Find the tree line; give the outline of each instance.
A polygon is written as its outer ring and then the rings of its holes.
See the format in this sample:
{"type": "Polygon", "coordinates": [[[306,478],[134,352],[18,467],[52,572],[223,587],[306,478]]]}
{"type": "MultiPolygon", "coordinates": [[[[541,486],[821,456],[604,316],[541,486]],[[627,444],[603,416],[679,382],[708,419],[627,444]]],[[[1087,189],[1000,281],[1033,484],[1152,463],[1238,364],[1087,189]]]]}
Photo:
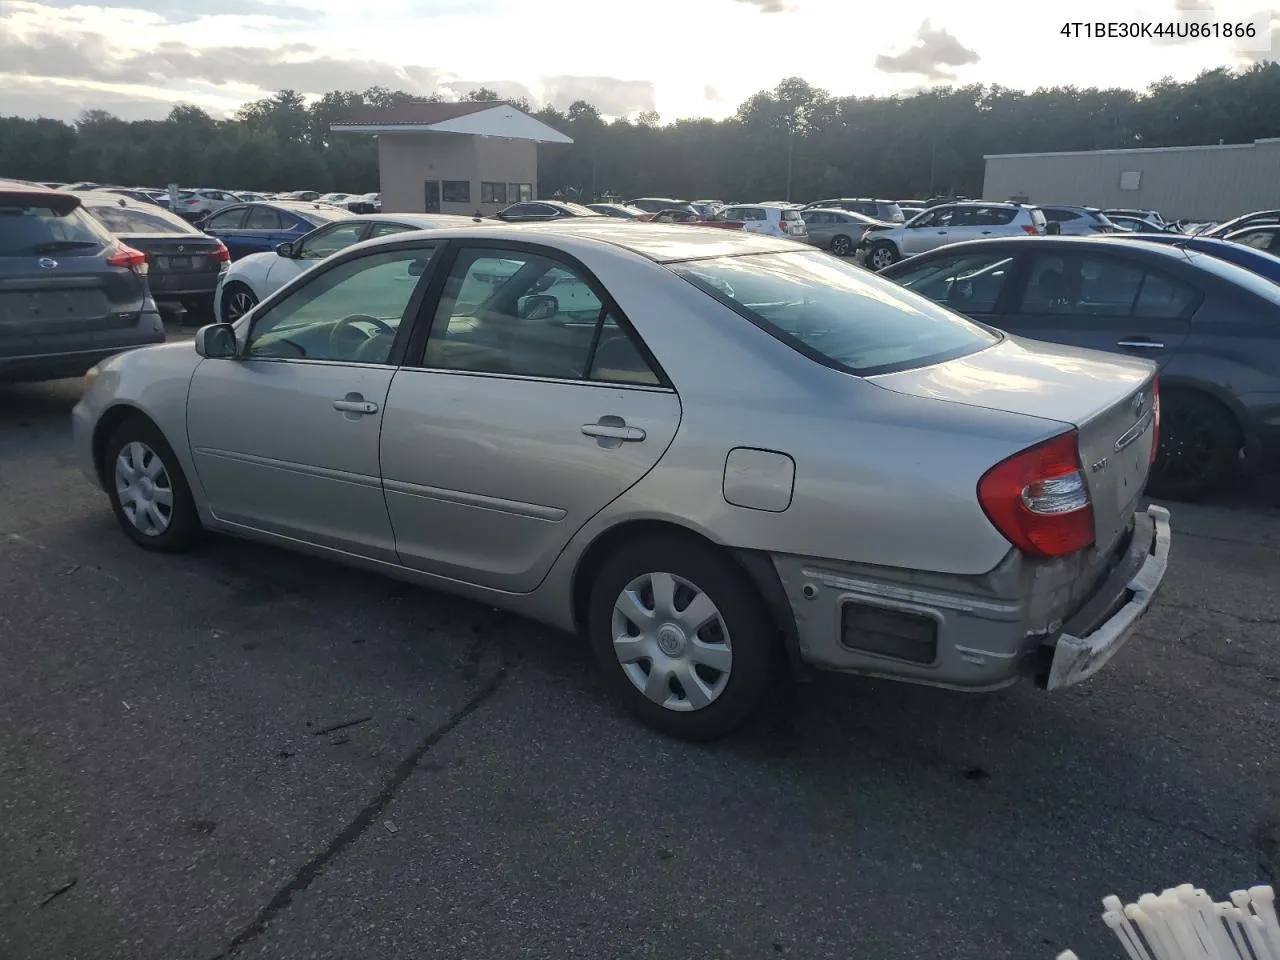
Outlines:
{"type": "MultiPolygon", "coordinates": [[[[944,87],[901,97],[838,97],[795,77],[749,97],[729,120],[683,119],[665,125],[655,112],[609,121],[591,104],[580,100],[563,111],[516,101],[515,105],[573,138],[575,144],[541,146],[539,195],[571,197],[661,195],[687,198],[808,200],[841,195],[925,198],[934,195],[981,196],[985,154],[1250,142],[1280,134],[1280,64],[1267,61],[1242,70],[1214,69],[1184,83],[1165,78],[1144,90],[1056,87],[1024,92],[997,86],[944,87]]],[[[365,91],[331,92],[309,103],[298,91],[285,90],[246,105],[231,119],[217,119],[195,106],[176,105],[165,120],[127,122],[99,109],[84,112],[73,125],[52,119],[0,118],[0,176],[67,182],[80,180],[154,186],[170,184],[273,191],[303,189],[363,192],[378,190],[377,151],[373,136],[331,133],[328,126],[357,105],[388,107],[421,98],[375,86],[365,91]]],[[[498,99],[490,90],[476,90],[469,100],[498,99]]]]}

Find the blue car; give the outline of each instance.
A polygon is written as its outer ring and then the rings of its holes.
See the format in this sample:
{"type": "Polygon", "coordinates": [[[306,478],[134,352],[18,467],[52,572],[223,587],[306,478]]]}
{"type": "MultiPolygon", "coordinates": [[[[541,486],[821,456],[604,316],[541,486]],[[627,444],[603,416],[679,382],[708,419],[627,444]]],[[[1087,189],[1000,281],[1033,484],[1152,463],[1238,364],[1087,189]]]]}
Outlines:
{"type": "Polygon", "coordinates": [[[298,240],[316,228],[337,219],[351,216],[349,211],[325,204],[297,201],[275,201],[268,203],[260,202],[233,204],[220,209],[197,224],[207,234],[218,238],[225,244],[233,261],[250,254],[274,250],[280,243],[298,240]]]}
{"type": "Polygon", "coordinates": [[[1191,235],[1182,235],[1170,233],[1123,233],[1107,235],[1108,240],[1138,241],[1145,243],[1159,243],[1205,254],[1245,268],[1275,283],[1280,283],[1280,257],[1242,243],[1191,235]]]}

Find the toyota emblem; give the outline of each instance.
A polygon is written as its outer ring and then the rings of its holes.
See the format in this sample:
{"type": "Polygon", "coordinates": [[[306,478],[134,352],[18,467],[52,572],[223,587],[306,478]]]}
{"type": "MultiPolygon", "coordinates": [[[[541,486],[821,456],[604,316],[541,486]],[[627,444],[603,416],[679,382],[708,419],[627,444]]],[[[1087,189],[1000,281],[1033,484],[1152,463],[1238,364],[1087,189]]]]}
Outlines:
{"type": "Polygon", "coordinates": [[[54,269],[58,267],[58,262],[51,258],[43,257],[38,260],[39,267],[46,269],[54,269]]]}

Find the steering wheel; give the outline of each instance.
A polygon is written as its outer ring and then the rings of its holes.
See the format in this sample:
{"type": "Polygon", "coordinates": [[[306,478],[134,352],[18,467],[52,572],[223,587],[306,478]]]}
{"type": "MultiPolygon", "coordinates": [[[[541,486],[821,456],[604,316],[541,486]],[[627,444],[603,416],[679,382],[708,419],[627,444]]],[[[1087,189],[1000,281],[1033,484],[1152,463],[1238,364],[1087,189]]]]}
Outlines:
{"type": "Polygon", "coordinates": [[[394,329],[384,321],[369,315],[356,314],[347,316],[334,325],[329,336],[329,352],[331,356],[346,356],[346,350],[353,347],[357,352],[366,343],[383,334],[394,334],[394,329]],[[376,329],[376,333],[371,335],[355,326],[359,323],[368,323],[376,329]],[[348,331],[359,335],[360,339],[357,343],[348,331]]]}

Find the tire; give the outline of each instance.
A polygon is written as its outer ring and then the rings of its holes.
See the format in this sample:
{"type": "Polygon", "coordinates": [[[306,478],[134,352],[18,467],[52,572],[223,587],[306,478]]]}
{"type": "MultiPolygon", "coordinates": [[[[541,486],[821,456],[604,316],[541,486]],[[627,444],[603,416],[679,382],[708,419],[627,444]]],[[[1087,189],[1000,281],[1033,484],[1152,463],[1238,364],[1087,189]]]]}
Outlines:
{"type": "Polygon", "coordinates": [[[1233,476],[1237,467],[1242,440],[1239,427],[1232,415],[1217,401],[1203,394],[1191,391],[1169,390],[1160,396],[1161,416],[1158,454],[1149,477],[1146,491],[1149,495],[1179,500],[1196,500],[1214,492],[1233,476]]]}
{"type": "Polygon", "coordinates": [[[745,576],[714,547],[691,538],[660,536],[637,540],[614,552],[601,566],[591,587],[588,616],[588,635],[608,689],[623,706],[648,725],[670,736],[693,741],[709,741],[727,736],[748,720],[773,682],[789,683],[777,630],[765,606],[745,576]],[[669,616],[657,618],[646,632],[637,626],[647,613],[664,606],[653,594],[664,582],[673,586],[669,616]],[[714,614],[699,629],[687,616],[697,598],[698,610],[714,614]],[[614,636],[633,637],[626,645],[615,645],[614,636]],[[636,620],[621,612],[629,609],[636,620]],[[635,658],[624,665],[623,657],[635,658]]]}
{"type": "Polygon", "coordinates": [[[104,448],[102,472],[112,509],[125,534],[139,546],[158,552],[177,552],[190,548],[198,539],[203,529],[189,487],[176,456],[158,428],[147,419],[137,415],[124,421],[113,431],[104,448]],[[133,475],[126,467],[133,466],[133,475]]]}
{"type": "Polygon", "coordinates": [[[830,246],[830,251],[834,256],[845,257],[852,253],[854,249],[854,245],[850,237],[839,235],[832,239],[830,246]]]}
{"type": "Polygon", "coordinates": [[[259,302],[253,291],[246,285],[236,281],[232,281],[223,287],[221,302],[221,318],[223,322],[232,323],[259,302]]]}
{"type": "Polygon", "coordinates": [[[885,241],[873,243],[867,253],[867,263],[873,270],[878,271],[893,264],[899,260],[900,256],[896,248],[892,243],[885,241]]]}

